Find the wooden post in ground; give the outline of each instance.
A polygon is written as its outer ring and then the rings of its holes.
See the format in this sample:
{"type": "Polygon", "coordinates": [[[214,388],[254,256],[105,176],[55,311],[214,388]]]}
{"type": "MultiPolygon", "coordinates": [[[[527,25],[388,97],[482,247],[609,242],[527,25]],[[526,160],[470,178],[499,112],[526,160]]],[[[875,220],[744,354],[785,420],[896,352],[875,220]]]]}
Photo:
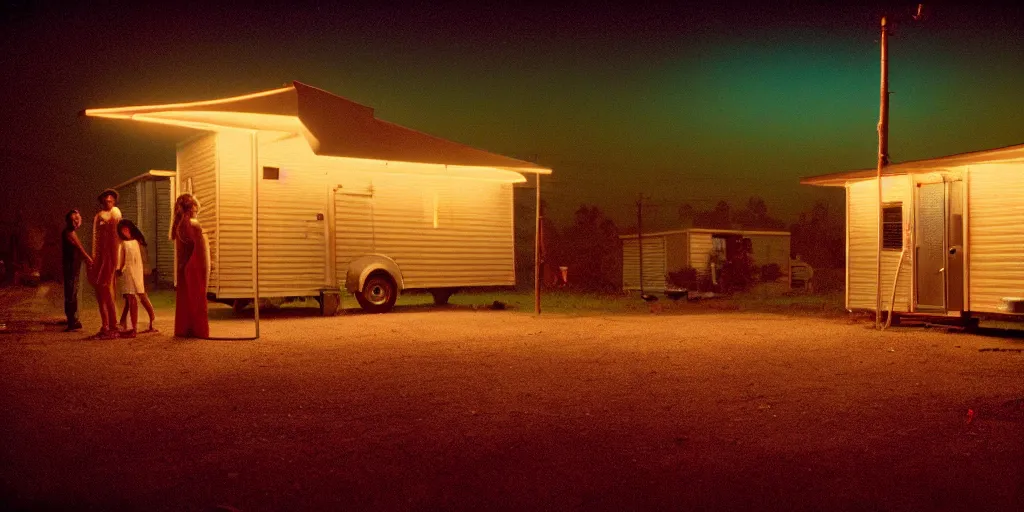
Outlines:
{"type": "Polygon", "coordinates": [[[882,170],[884,166],[888,164],[888,120],[889,114],[888,81],[887,40],[887,24],[886,19],[884,15],[881,19],[881,72],[880,95],[880,116],[878,126],[878,149],[876,174],[877,184],[877,217],[876,286],[876,304],[875,329],[881,329],[882,290],[881,285],[881,262],[883,238],[882,170]]]}

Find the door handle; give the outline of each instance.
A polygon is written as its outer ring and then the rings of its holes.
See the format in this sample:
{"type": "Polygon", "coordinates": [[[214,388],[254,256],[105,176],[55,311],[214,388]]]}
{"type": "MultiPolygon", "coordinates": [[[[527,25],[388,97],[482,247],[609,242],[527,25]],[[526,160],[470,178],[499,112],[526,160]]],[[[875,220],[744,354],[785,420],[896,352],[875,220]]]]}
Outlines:
{"type": "Polygon", "coordinates": [[[941,273],[945,271],[945,268],[941,268],[937,271],[941,273]]]}

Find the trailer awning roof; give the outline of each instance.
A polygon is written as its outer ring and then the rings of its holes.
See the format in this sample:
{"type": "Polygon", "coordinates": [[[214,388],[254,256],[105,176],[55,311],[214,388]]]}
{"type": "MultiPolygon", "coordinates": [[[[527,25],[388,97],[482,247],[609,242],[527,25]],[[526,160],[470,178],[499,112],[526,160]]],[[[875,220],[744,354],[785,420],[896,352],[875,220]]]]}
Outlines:
{"type": "Polygon", "coordinates": [[[160,170],[150,170],[121,183],[113,187],[115,190],[140,181],[163,178],[167,178],[176,176],[176,171],[160,170]]]}
{"type": "Polygon", "coordinates": [[[198,129],[237,128],[283,131],[302,134],[316,155],[505,169],[523,173],[550,174],[551,170],[533,163],[492,153],[430,135],[378,119],[371,108],[297,81],[290,86],[235,97],[203,101],[157,105],[88,109],[83,112],[86,116],[122,119],[168,124],[198,129]]]}
{"type": "MultiPolygon", "coordinates": [[[[882,176],[892,176],[939,171],[968,165],[996,161],[1024,161],[1024,144],[1000,148],[978,151],[946,156],[937,158],[912,161],[886,165],[882,171],[882,176]]],[[[857,181],[876,178],[877,168],[858,170],[848,171],[812,177],[801,178],[800,183],[806,185],[829,186],[843,186],[849,181],[857,181]]]]}

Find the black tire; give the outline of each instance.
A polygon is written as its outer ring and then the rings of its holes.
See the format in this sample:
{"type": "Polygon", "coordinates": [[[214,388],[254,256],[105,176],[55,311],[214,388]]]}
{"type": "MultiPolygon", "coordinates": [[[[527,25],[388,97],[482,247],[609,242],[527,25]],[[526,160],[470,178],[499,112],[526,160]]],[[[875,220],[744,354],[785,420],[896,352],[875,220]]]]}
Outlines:
{"type": "Polygon", "coordinates": [[[456,290],[452,288],[436,288],[434,289],[430,289],[430,293],[432,294],[433,298],[433,303],[436,305],[447,305],[449,300],[456,290]]]}
{"type": "Polygon", "coordinates": [[[357,300],[363,310],[369,313],[385,313],[391,310],[394,306],[397,300],[398,292],[396,284],[389,274],[382,272],[375,272],[368,277],[365,282],[362,290],[356,293],[357,300]]]}

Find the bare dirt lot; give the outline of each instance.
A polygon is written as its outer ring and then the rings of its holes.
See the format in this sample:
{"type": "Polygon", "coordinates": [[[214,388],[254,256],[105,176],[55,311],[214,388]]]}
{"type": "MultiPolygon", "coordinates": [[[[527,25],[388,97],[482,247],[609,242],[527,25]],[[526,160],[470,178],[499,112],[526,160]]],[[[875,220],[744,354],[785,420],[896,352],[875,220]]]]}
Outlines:
{"type": "Polygon", "coordinates": [[[526,312],[408,309],[385,315],[348,314],[331,318],[267,314],[259,341],[201,341],[170,338],[172,310],[162,308],[159,333],[131,340],[91,341],[55,329],[0,335],[0,483],[0,509],[212,510],[221,505],[247,510],[1024,510],[1024,358],[1021,341],[919,328],[897,328],[881,333],[848,319],[723,312],[536,317],[526,312]]]}

